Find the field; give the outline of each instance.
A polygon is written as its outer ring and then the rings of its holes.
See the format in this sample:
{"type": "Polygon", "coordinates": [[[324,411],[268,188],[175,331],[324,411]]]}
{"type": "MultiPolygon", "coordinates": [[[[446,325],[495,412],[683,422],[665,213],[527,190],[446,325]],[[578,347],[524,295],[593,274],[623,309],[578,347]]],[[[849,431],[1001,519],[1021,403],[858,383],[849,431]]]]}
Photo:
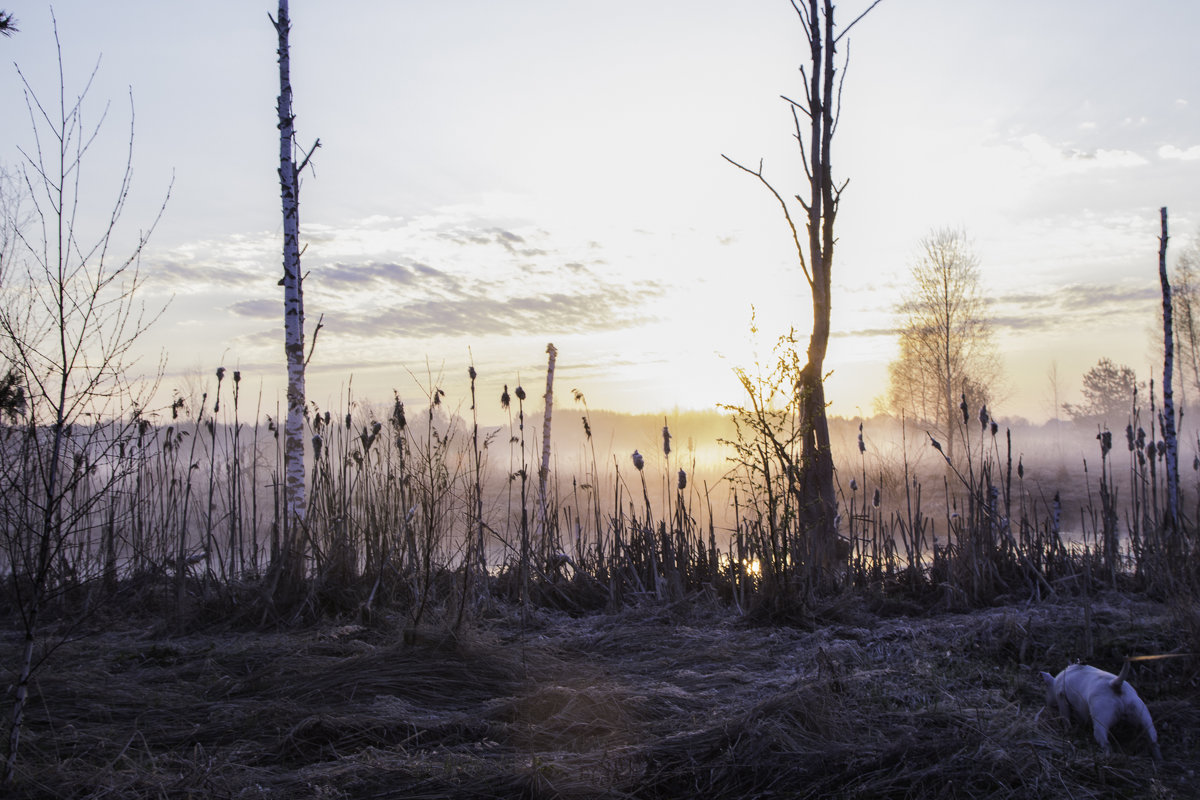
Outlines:
{"type": "MultiPolygon", "coordinates": [[[[702,597],[673,605],[653,603],[582,616],[493,605],[453,637],[438,623],[416,632],[386,614],[366,624],[333,620],[268,630],[245,630],[227,622],[169,635],[153,617],[110,611],[54,651],[42,669],[28,714],[16,797],[394,798],[1117,797],[1195,797],[1200,721],[1194,657],[1139,665],[1132,679],[1155,716],[1165,760],[1155,764],[1140,737],[1124,734],[1106,758],[1083,726],[1065,728],[1044,706],[1036,668],[1058,671],[1075,655],[1114,670],[1126,655],[1193,651],[1200,636],[1200,612],[1109,591],[1030,604],[1017,602],[965,613],[928,613],[900,600],[840,598],[829,602],[810,626],[755,625],[702,597]]],[[[4,637],[4,662],[14,660],[21,638],[15,630],[4,637]]]]}

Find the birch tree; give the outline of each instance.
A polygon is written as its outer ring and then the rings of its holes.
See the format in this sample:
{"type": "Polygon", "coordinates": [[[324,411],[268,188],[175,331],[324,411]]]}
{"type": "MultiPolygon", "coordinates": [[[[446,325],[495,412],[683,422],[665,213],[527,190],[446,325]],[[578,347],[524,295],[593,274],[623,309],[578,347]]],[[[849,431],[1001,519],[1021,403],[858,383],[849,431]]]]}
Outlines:
{"type": "Polygon", "coordinates": [[[1173,388],[1174,344],[1172,295],[1167,270],[1168,210],[1164,206],[1160,209],[1161,231],[1159,242],[1159,272],[1162,295],[1164,350],[1162,431],[1166,451],[1167,495],[1166,524],[1173,531],[1178,530],[1178,499],[1179,489],[1178,466],[1178,451],[1173,388]]]}
{"type": "Polygon", "coordinates": [[[911,267],[908,292],[898,307],[900,348],[898,357],[889,367],[889,403],[895,414],[902,412],[933,424],[947,444],[947,456],[953,459],[963,402],[976,409],[990,401],[991,387],[998,379],[1000,372],[993,339],[993,333],[979,285],[979,260],[969,247],[965,232],[944,228],[933,231],[921,240],[920,255],[911,267]]]}
{"type": "MultiPolygon", "coordinates": [[[[780,206],[794,245],[796,256],[811,296],[812,325],[804,364],[793,379],[800,422],[800,464],[786,464],[790,493],[798,498],[803,527],[811,534],[807,557],[827,575],[835,557],[837,514],[833,464],[823,382],[830,330],[831,308],[831,281],[835,244],[834,227],[844,183],[835,185],[832,169],[832,143],[840,113],[841,83],[835,58],[837,45],[852,27],[881,1],[875,0],[840,33],[836,31],[833,0],[790,0],[803,29],[808,48],[808,64],[800,68],[805,90],[803,103],[783,96],[788,105],[808,184],[808,193],[794,195],[804,214],[793,216],[792,208],[765,175],[762,160],[754,169],[723,155],[727,161],[757,179],[780,206]]],[[[776,455],[789,462],[785,447],[775,447],[776,455]]]]}
{"type": "Polygon", "coordinates": [[[292,91],[290,73],[288,0],[279,0],[277,17],[272,19],[278,38],[278,58],[280,85],[277,108],[280,137],[280,164],[279,171],[283,226],[283,277],[280,282],[284,289],[284,324],[287,377],[287,413],[284,428],[283,530],[280,567],[293,578],[298,577],[302,568],[303,545],[302,538],[306,512],[304,430],[306,406],[305,381],[305,347],[303,289],[304,276],[301,271],[299,237],[299,177],[319,143],[319,139],[297,165],[292,91]]]}

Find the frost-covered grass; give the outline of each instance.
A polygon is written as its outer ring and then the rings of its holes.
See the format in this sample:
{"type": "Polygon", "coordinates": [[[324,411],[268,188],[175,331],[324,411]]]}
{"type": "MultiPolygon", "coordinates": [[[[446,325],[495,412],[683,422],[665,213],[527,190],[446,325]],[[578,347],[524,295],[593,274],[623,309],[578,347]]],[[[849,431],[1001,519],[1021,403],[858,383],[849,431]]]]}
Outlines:
{"type": "MultiPolygon", "coordinates": [[[[849,598],[829,608],[814,628],[750,625],[726,607],[710,603],[648,604],[582,617],[499,605],[452,637],[440,619],[413,636],[402,615],[380,615],[368,626],[331,620],[287,630],[238,630],[216,621],[185,635],[167,635],[153,616],[132,614],[94,621],[90,634],[58,648],[47,665],[31,708],[16,796],[30,797],[383,797],[747,798],[764,797],[1191,797],[1200,735],[1194,660],[1180,659],[1139,667],[1132,679],[1155,717],[1165,759],[1157,766],[1138,739],[1119,738],[1113,757],[1102,756],[1085,727],[1065,727],[1045,712],[1036,668],[1056,670],[1091,647],[1089,662],[1114,669],[1126,655],[1194,649],[1195,606],[1185,613],[1143,598],[1107,592],[1089,600],[1018,604],[963,613],[900,615],[876,612],[849,598]]],[[[5,660],[18,642],[4,637],[5,660]]]]}

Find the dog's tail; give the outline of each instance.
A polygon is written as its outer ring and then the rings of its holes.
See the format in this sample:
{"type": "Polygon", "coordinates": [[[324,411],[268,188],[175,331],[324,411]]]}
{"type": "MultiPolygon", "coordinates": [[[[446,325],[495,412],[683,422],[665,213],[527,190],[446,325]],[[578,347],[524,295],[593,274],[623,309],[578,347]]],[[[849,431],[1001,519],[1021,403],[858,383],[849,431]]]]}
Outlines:
{"type": "Polygon", "coordinates": [[[1124,664],[1119,673],[1110,685],[1113,692],[1118,694],[1122,691],[1122,686],[1129,673],[1131,663],[1130,659],[1126,659],[1124,664]]]}
{"type": "Polygon", "coordinates": [[[1170,654],[1161,654],[1137,656],[1126,657],[1122,668],[1119,674],[1111,683],[1111,687],[1114,692],[1119,693],[1124,682],[1129,672],[1131,663],[1135,661],[1153,661],[1173,658],[1194,656],[1196,654],[1190,653],[1172,653],[1170,654]]]}

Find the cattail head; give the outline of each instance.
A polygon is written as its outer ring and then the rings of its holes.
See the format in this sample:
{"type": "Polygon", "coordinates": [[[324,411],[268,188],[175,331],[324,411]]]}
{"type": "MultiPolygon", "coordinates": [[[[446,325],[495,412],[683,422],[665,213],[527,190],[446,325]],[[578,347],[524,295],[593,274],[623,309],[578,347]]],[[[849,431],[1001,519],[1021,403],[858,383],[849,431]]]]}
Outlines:
{"type": "Polygon", "coordinates": [[[314,461],[320,461],[323,444],[323,440],[320,434],[314,434],[312,437],[312,443],[314,455],[314,461]]]}
{"type": "Polygon", "coordinates": [[[397,431],[402,431],[406,426],[406,421],[404,405],[397,392],[394,392],[394,403],[390,421],[393,428],[397,431]]]}
{"type": "Polygon", "coordinates": [[[502,409],[507,410],[510,408],[510,403],[511,399],[508,390],[507,384],[505,384],[500,399],[502,409]]]}
{"type": "Polygon", "coordinates": [[[1110,431],[1101,431],[1096,437],[1101,443],[1102,458],[1106,456],[1111,449],[1112,443],[1112,436],[1110,431]]]}
{"type": "Polygon", "coordinates": [[[858,436],[857,437],[857,445],[860,453],[865,453],[865,446],[863,434],[863,425],[860,421],[858,436]]]}
{"type": "Polygon", "coordinates": [[[1126,435],[1128,449],[1131,453],[1135,447],[1135,442],[1132,424],[1127,424],[1125,431],[1126,435]]]}
{"type": "Polygon", "coordinates": [[[526,399],[526,394],[522,387],[518,385],[515,389],[514,393],[520,402],[526,399]]]}
{"type": "Polygon", "coordinates": [[[662,430],[663,450],[664,456],[669,456],[671,449],[671,435],[668,426],[664,425],[662,430]]]}
{"type": "Polygon", "coordinates": [[[876,488],[874,491],[872,501],[872,505],[875,509],[879,507],[881,498],[880,489],[876,488]]]}
{"type": "Polygon", "coordinates": [[[346,430],[350,430],[352,427],[352,422],[351,413],[347,412],[344,418],[344,423],[346,430]]]}
{"type": "Polygon", "coordinates": [[[241,374],[240,370],[235,370],[232,377],[235,384],[240,383],[241,378],[241,374]]]}
{"type": "Polygon", "coordinates": [[[1023,462],[1023,458],[1019,457],[1017,472],[1019,478],[1023,479],[1024,473],[1023,462]]]}
{"type": "Polygon", "coordinates": [[[1153,461],[1156,455],[1157,450],[1155,443],[1152,441],[1146,444],[1145,452],[1147,460],[1153,461]]]}
{"type": "Polygon", "coordinates": [[[966,424],[969,420],[969,408],[966,400],[965,393],[961,394],[960,410],[962,415],[963,423],[966,424]]]}
{"type": "Polygon", "coordinates": [[[986,431],[989,423],[989,414],[985,403],[981,407],[979,413],[979,419],[981,426],[981,430],[986,431]]]}
{"type": "Polygon", "coordinates": [[[223,379],[226,371],[224,367],[222,365],[216,369],[216,376],[219,384],[223,379]]]}
{"type": "Polygon", "coordinates": [[[856,479],[852,477],[850,480],[849,484],[852,492],[857,492],[858,486],[856,479]]]}
{"type": "Polygon", "coordinates": [[[679,491],[685,490],[687,486],[687,472],[683,469],[679,469],[678,472],[677,486],[679,491]]]}
{"type": "Polygon", "coordinates": [[[643,470],[644,466],[644,457],[635,449],[632,455],[632,461],[635,467],[639,472],[643,470]]]}
{"type": "Polygon", "coordinates": [[[477,374],[475,369],[472,364],[468,369],[468,376],[471,381],[475,381],[477,374]]]}
{"type": "Polygon", "coordinates": [[[990,430],[992,437],[996,436],[998,432],[998,424],[994,419],[990,423],[990,430]]]}

